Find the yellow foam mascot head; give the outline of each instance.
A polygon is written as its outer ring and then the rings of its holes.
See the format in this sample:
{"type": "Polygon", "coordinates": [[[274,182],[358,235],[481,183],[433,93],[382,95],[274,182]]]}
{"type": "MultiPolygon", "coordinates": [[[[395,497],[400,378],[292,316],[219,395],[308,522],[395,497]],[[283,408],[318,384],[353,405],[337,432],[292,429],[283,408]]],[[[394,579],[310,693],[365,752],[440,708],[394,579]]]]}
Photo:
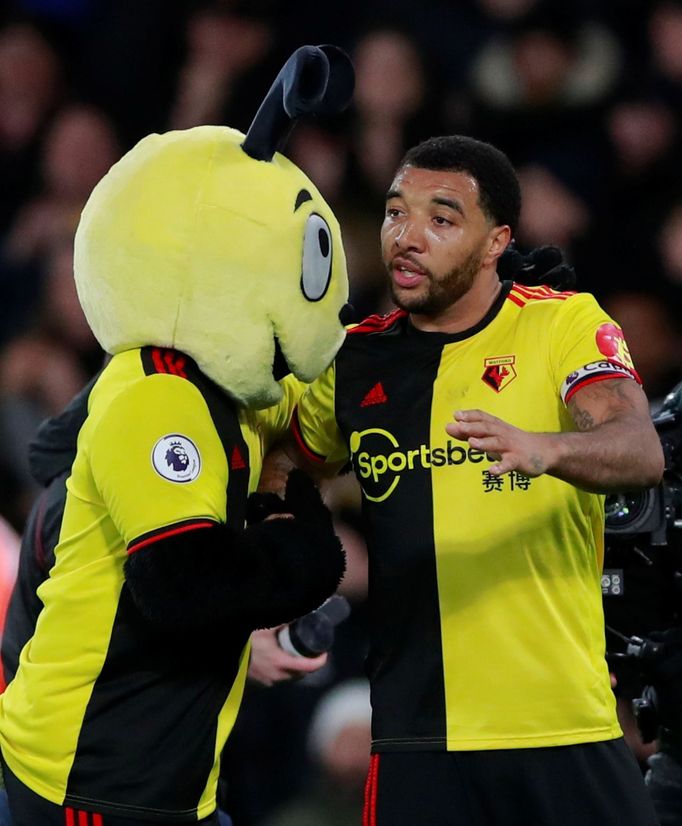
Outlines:
{"type": "Polygon", "coordinates": [[[345,338],[339,315],[348,297],[346,267],[339,226],[329,206],[305,174],[278,152],[297,117],[309,113],[328,113],[345,108],[353,91],[353,71],[346,54],[331,46],[305,46],[293,54],[276,79],[246,135],[224,126],[205,126],[146,137],[127,153],[97,185],[82,213],[75,244],[75,276],[79,297],[87,318],[101,346],[111,354],[146,345],[174,348],[191,356],[203,372],[244,406],[265,407],[277,402],[282,394],[276,379],[290,371],[302,381],[310,381],[328,366],[345,338]]]}

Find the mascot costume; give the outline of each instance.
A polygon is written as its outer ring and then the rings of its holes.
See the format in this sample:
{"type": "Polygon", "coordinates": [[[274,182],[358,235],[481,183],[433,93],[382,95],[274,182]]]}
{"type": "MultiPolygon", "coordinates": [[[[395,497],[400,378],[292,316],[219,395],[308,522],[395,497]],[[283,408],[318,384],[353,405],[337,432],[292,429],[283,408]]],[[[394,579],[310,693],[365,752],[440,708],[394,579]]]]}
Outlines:
{"type": "Polygon", "coordinates": [[[333,113],[347,106],[353,90],[353,70],[347,56],[333,46],[299,48],[280,72],[246,136],[227,127],[207,126],[144,138],[99,183],[85,207],[75,239],[75,277],[83,309],[102,347],[113,356],[91,391],[71,473],[55,566],[38,593],[43,603],[34,634],[22,651],[17,674],[0,700],[0,743],[15,826],[125,826],[129,824],[214,823],[220,754],[240,705],[249,655],[249,632],[289,621],[317,607],[336,589],[344,570],[344,556],[316,487],[299,471],[290,475],[281,509],[288,516],[245,526],[248,495],[256,489],[263,455],[288,426],[301,385],[328,367],[345,336],[340,316],[349,292],[338,222],[310,180],[279,152],[296,118],[309,113],[333,113]]]}

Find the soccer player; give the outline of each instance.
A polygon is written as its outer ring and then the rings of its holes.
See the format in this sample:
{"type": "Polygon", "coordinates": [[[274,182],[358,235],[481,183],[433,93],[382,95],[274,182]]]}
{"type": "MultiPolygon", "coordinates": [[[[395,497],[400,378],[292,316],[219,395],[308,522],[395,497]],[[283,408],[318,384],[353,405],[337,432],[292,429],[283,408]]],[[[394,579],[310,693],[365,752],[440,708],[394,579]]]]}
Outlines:
{"type": "Polygon", "coordinates": [[[302,395],[293,425],[298,461],[329,474],[350,461],[362,488],[369,554],[371,647],[368,663],[373,709],[373,752],[367,786],[365,822],[374,826],[529,826],[651,826],[657,821],[637,766],[621,736],[605,658],[600,581],[603,549],[603,492],[656,485],[662,475],[663,455],[622,332],[591,296],[499,281],[495,264],[513,237],[520,210],[520,189],[514,169],[502,151],[466,136],[432,138],[407,152],[388,191],[380,244],[397,310],[385,317],[372,316],[351,330],[333,365],[302,395]]]}

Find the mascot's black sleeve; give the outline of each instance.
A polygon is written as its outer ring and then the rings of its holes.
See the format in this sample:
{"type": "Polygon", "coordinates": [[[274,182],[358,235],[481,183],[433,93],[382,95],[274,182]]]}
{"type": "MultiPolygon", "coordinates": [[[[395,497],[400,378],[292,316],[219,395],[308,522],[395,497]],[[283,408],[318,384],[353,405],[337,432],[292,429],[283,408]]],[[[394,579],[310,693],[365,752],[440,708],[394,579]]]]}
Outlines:
{"type": "Polygon", "coordinates": [[[138,609],[152,623],[170,628],[209,627],[233,620],[253,629],[269,627],[288,622],[316,608],[337,589],[345,569],[345,555],[333,528],[331,514],[323,503],[317,487],[302,471],[294,470],[289,474],[282,510],[294,518],[273,518],[238,531],[224,525],[163,538],[132,553],[125,563],[126,581],[138,609]]]}

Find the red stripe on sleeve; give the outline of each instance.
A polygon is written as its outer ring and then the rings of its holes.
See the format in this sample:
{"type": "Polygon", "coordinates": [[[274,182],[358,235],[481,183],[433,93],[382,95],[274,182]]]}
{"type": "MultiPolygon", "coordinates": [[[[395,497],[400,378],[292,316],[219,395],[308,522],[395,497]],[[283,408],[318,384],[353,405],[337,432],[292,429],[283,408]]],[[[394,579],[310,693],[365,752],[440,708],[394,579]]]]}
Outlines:
{"type": "Polygon", "coordinates": [[[370,755],[370,764],[365,788],[363,814],[362,826],[376,826],[376,811],[378,784],[379,754],[370,755]]]}
{"type": "MultiPolygon", "coordinates": [[[[513,289],[513,290],[530,301],[536,301],[550,299],[566,300],[571,294],[569,293],[561,293],[552,291],[545,293],[538,291],[532,291],[528,288],[523,288],[516,284],[513,289]]],[[[532,290],[536,290],[538,288],[532,288],[532,290]]]]}
{"type": "Polygon", "coordinates": [[[638,384],[642,385],[643,383],[637,371],[633,367],[629,367],[626,365],[613,359],[609,359],[610,362],[626,370],[630,375],[638,384]]]}
{"type": "Polygon", "coordinates": [[[65,826],[75,826],[74,811],[71,807],[65,807],[65,826]]]}
{"type": "Polygon", "coordinates": [[[161,352],[159,348],[152,348],[152,357],[154,364],[157,373],[165,373],[167,372],[164,364],[161,352]]]}
{"type": "Polygon", "coordinates": [[[78,826],[89,826],[88,821],[88,813],[79,809],[78,814],[78,826]]]}
{"type": "Polygon", "coordinates": [[[371,803],[371,817],[370,826],[376,826],[377,816],[378,777],[380,760],[380,754],[374,755],[375,759],[374,776],[371,803]]]}
{"type": "MultiPolygon", "coordinates": [[[[567,393],[564,401],[565,405],[575,393],[578,390],[591,384],[605,380],[618,379],[627,379],[627,377],[621,373],[609,373],[590,377],[576,383],[567,393]]],[[[634,375],[631,377],[636,380],[634,375]]]]}
{"type": "Polygon", "coordinates": [[[526,302],[517,296],[511,291],[507,296],[507,298],[518,306],[524,307],[526,302]]]}
{"type": "Polygon", "coordinates": [[[370,756],[370,763],[365,788],[362,826],[376,826],[377,779],[378,775],[379,757],[378,753],[370,756]]]}
{"type": "Polygon", "coordinates": [[[532,298],[536,295],[529,289],[524,287],[518,283],[514,283],[513,287],[512,289],[527,298],[532,298]]]}
{"type": "Polygon", "coordinates": [[[209,520],[204,522],[196,522],[191,524],[178,526],[170,529],[131,545],[127,551],[129,555],[149,545],[166,538],[193,530],[204,528],[214,527],[217,523],[209,520]]]}
{"type": "Polygon", "coordinates": [[[574,291],[558,291],[553,289],[548,285],[542,284],[535,286],[531,286],[520,284],[514,281],[513,289],[522,295],[530,299],[552,298],[565,299],[577,293],[574,291]]]}
{"type": "Polygon", "coordinates": [[[530,288],[514,282],[513,290],[522,296],[528,299],[532,299],[540,297],[537,291],[537,288],[530,288]]]}
{"type": "Polygon", "coordinates": [[[290,427],[298,445],[304,453],[306,457],[318,464],[325,462],[325,457],[312,451],[305,442],[300,427],[300,423],[298,419],[297,409],[294,409],[290,427]]]}
{"type": "Polygon", "coordinates": [[[364,791],[364,800],[362,822],[362,826],[369,826],[369,812],[371,797],[373,770],[373,755],[371,755],[364,791]]]}
{"type": "Polygon", "coordinates": [[[357,325],[347,330],[347,334],[380,332],[387,329],[398,319],[407,315],[406,311],[398,309],[384,316],[376,314],[372,315],[365,319],[357,325]]]}
{"type": "Polygon", "coordinates": [[[185,358],[171,351],[166,351],[164,360],[169,372],[174,375],[184,378],[188,378],[184,369],[186,361],[185,358]]]}
{"type": "Polygon", "coordinates": [[[93,826],[103,826],[103,818],[101,814],[97,813],[93,813],[93,826]]]}

